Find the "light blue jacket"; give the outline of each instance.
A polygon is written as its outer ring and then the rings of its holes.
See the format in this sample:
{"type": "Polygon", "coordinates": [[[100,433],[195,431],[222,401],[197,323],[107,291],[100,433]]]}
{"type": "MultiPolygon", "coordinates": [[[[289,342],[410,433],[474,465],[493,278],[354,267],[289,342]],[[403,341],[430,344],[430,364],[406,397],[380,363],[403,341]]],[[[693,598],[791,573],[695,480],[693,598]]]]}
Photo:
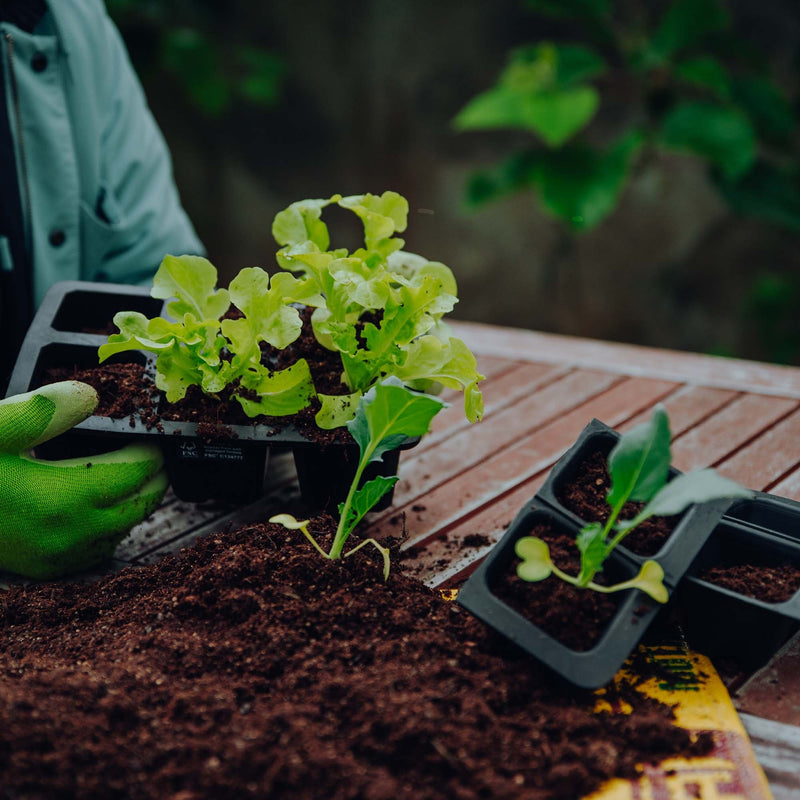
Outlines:
{"type": "MultiPolygon", "coordinates": [[[[165,254],[200,253],[204,251],[178,199],[168,150],[149,109],[118,32],[106,13],[102,0],[50,0],[50,9],[33,35],[1,22],[3,71],[9,116],[14,141],[28,247],[32,255],[34,300],[37,305],[53,282],[69,279],[102,280],[137,284],[150,279],[165,254]]],[[[0,261],[7,270],[9,251],[0,244],[0,261]]]]}

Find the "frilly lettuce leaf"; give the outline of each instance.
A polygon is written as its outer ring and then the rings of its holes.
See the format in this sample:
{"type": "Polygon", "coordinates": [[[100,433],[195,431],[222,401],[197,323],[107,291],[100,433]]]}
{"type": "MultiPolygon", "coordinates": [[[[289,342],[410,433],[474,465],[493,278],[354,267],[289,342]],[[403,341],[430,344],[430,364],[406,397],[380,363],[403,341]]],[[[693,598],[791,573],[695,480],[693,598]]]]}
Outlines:
{"type": "Polygon", "coordinates": [[[357,406],[362,394],[359,390],[353,393],[342,395],[333,395],[317,394],[321,407],[315,416],[316,423],[320,428],[328,430],[343,426],[355,416],[357,406]]]}
{"type": "Polygon", "coordinates": [[[273,221],[272,230],[273,237],[282,246],[300,244],[307,241],[311,242],[322,251],[326,251],[330,244],[328,229],[321,219],[321,212],[327,205],[339,199],[341,195],[335,195],[329,199],[305,200],[295,202],[277,214],[273,221]]]}
{"type": "Polygon", "coordinates": [[[273,372],[262,368],[259,372],[258,379],[249,381],[249,387],[258,394],[258,400],[253,400],[237,394],[236,398],[249,418],[263,414],[270,416],[285,416],[297,413],[308,405],[310,399],[315,393],[312,377],[306,359],[300,359],[295,364],[281,371],[273,372]]]}
{"type": "Polygon", "coordinates": [[[361,219],[363,224],[366,249],[371,250],[379,249],[382,242],[393,236],[395,232],[401,232],[406,229],[409,206],[407,200],[396,192],[387,191],[379,196],[368,194],[341,198],[338,202],[340,206],[350,209],[361,219]]]}
{"type": "Polygon", "coordinates": [[[244,314],[244,318],[223,320],[221,324],[222,333],[231,341],[232,350],[240,360],[253,359],[260,360],[259,342],[264,341],[282,350],[297,339],[303,326],[297,309],[289,305],[306,290],[300,287],[309,282],[299,280],[289,273],[278,273],[272,277],[260,267],[242,269],[231,282],[229,288],[232,301],[244,314]]]}
{"type": "Polygon", "coordinates": [[[167,310],[173,318],[178,319],[189,313],[202,320],[217,320],[225,314],[230,304],[228,293],[226,289],[216,289],[217,271],[211,262],[202,257],[189,255],[175,256],[167,255],[163,260],[154,278],[151,294],[154,298],[162,299],[177,298],[167,305],[167,310]]]}
{"type": "Polygon", "coordinates": [[[478,372],[476,358],[462,340],[454,337],[444,342],[433,336],[423,336],[410,343],[407,349],[404,363],[395,367],[393,373],[405,383],[413,386],[416,382],[433,380],[449,388],[464,389],[465,415],[472,423],[482,418],[483,408],[482,396],[476,384],[485,377],[478,372]]]}

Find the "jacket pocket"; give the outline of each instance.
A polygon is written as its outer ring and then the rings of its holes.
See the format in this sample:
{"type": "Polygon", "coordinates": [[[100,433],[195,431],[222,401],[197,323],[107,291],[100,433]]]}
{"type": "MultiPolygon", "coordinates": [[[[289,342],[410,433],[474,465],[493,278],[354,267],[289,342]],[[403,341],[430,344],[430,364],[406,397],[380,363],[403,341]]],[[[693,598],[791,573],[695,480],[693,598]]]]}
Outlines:
{"type": "Polygon", "coordinates": [[[127,224],[121,209],[113,194],[107,186],[101,184],[94,205],[82,201],[80,209],[81,243],[81,271],[83,279],[102,281],[114,280],[118,262],[126,262],[125,254],[136,242],[138,237],[133,227],[127,224]]]}

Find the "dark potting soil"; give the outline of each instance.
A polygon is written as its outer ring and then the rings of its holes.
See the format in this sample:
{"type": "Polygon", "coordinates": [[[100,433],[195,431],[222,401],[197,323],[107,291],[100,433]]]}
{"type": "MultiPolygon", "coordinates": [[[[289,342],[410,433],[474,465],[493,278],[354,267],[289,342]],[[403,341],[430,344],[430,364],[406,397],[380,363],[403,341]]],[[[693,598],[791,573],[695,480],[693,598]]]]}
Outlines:
{"type": "MultiPolygon", "coordinates": [[[[170,404],[162,397],[146,367],[135,363],[113,363],[83,369],[67,366],[47,370],[47,382],[66,380],[79,380],[94,386],[101,398],[96,414],[114,418],[139,417],[148,429],[159,428],[162,420],[191,422],[198,425],[198,434],[208,442],[233,437],[230,426],[266,425],[278,430],[291,426],[309,440],[322,445],[354,443],[347,429],[323,430],[316,425],[315,416],[320,406],[315,399],[308,408],[288,417],[259,416],[253,419],[247,416],[234,396],[237,387],[227,388],[213,397],[206,396],[197,386],[190,386],[182,400],[170,404]]],[[[342,367],[340,355],[322,347],[315,339],[311,325],[311,308],[301,310],[302,329],[300,337],[288,347],[280,351],[262,344],[262,363],[277,370],[287,368],[303,357],[307,360],[317,391],[324,394],[344,394],[350,391],[341,381],[342,367]]]]}
{"type": "MultiPolygon", "coordinates": [[[[619,597],[574,587],[552,575],[541,582],[527,582],[516,576],[516,569],[519,559],[515,559],[507,572],[501,575],[491,589],[497,597],[558,641],[576,651],[588,651],[597,644],[618,608],[619,597]]],[[[543,521],[535,525],[529,535],[543,539],[548,544],[552,561],[562,570],[574,576],[580,571],[580,555],[574,538],[543,521]]],[[[596,581],[603,583],[603,575],[597,575],[596,581]]]]}
{"type": "Polygon", "coordinates": [[[748,564],[716,566],[703,570],[700,576],[703,580],[746,596],[768,603],[782,603],[792,598],[800,588],[800,569],[790,563],[774,566],[756,566],[748,564]]]}
{"type": "MultiPolygon", "coordinates": [[[[598,451],[588,455],[581,463],[571,481],[557,488],[556,497],[562,505],[585,521],[599,521],[604,523],[609,518],[610,508],[605,498],[610,488],[611,481],[606,462],[607,454],[598,451]]],[[[663,547],[677,523],[679,517],[651,517],[636,528],[625,539],[622,546],[640,556],[654,556],[663,547]]],[[[642,508],[644,504],[629,502],[624,507],[620,519],[629,519],[635,516],[642,508]]]]}
{"type": "Polygon", "coordinates": [[[2,595],[0,645],[0,797],[18,800],[61,798],[310,798],[392,800],[399,798],[579,798],[613,775],[636,776],[638,764],[678,753],[699,755],[710,751],[710,736],[695,740],[672,724],[672,709],[640,695],[632,684],[621,684],[606,695],[614,708],[624,699],[634,705],[632,714],[590,713],[595,697],[559,683],[457,606],[402,573],[396,564],[387,584],[382,581],[379,558],[365,550],[342,562],[324,561],[301,536],[270,525],[256,525],[212,536],[151,566],[126,570],[91,584],[46,584],[15,588],[2,595]]]}
{"type": "Polygon", "coordinates": [[[100,400],[95,414],[112,418],[140,418],[148,428],[157,427],[160,419],[156,411],[158,392],[154,382],[143,365],[135,363],[114,363],[92,368],[81,369],[72,365],[48,369],[46,383],[68,380],[77,380],[91,385],[98,394],[100,400]]]}

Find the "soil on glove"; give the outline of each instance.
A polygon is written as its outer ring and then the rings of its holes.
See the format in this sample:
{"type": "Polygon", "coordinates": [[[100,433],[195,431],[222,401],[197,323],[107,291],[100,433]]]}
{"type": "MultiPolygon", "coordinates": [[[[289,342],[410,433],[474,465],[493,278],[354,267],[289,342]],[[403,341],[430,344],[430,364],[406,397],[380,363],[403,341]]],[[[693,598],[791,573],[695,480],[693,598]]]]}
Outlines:
{"type": "MultiPolygon", "coordinates": [[[[270,525],[256,525],[207,537],[192,547],[148,567],[131,568],[92,584],[46,584],[12,589],[0,597],[0,798],[176,798],[365,798],[371,800],[442,798],[579,798],[613,775],[635,776],[638,764],[673,754],[708,753],[711,742],[705,735],[697,741],[672,724],[672,709],[643,697],[628,683],[609,691],[612,706],[625,699],[634,705],[632,714],[590,713],[595,696],[559,682],[456,605],[404,574],[397,556],[388,582],[382,581],[380,556],[366,548],[343,562],[325,561],[300,534],[270,525]]],[[[332,527],[328,519],[314,521],[315,530],[332,527]]]]}

